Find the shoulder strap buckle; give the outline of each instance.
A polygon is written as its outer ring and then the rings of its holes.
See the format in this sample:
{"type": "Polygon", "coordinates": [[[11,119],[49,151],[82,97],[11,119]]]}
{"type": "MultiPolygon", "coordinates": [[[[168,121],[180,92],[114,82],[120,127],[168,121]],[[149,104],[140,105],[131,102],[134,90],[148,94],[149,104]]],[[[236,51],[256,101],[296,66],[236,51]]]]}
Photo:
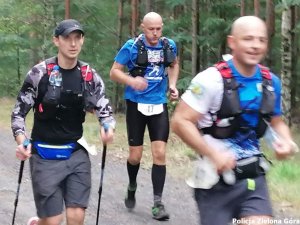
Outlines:
{"type": "Polygon", "coordinates": [[[92,71],[89,65],[87,64],[85,65],[81,65],[81,67],[80,68],[83,80],[87,82],[92,81],[93,77],[92,71]]]}
{"type": "Polygon", "coordinates": [[[258,64],[259,67],[262,75],[263,77],[264,78],[268,80],[272,80],[272,79],[269,68],[264,66],[260,64],[258,64]]]}
{"type": "Polygon", "coordinates": [[[228,64],[226,63],[228,62],[222,61],[219,62],[214,65],[218,70],[224,79],[225,78],[232,78],[233,76],[232,77],[232,72],[228,64]]]}
{"type": "Polygon", "coordinates": [[[57,58],[55,57],[50,58],[45,60],[47,72],[47,74],[49,77],[53,69],[53,67],[57,65],[57,58]]]}

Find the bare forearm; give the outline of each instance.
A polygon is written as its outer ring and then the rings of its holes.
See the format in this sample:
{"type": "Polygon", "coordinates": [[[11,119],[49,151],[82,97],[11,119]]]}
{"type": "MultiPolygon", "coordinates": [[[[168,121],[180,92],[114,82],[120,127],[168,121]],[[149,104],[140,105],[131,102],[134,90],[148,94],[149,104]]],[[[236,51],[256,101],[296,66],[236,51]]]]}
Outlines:
{"type": "Polygon", "coordinates": [[[23,143],[24,143],[25,139],[26,141],[26,136],[21,134],[17,136],[16,136],[15,140],[16,140],[17,145],[19,145],[23,143]]]}
{"type": "Polygon", "coordinates": [[[178,63],[175,63],[175,64],[168,68],[169,82],[169,86],[172,87],[176,87],[176,83],[178,79],[179,75],[179,67],[178,63]]]}
{"type": "Polygon", "coordinates": [[[171,126],[173,131],[188,145],[193,149],[200,155],[204,155],[211,159],[214,163],[216,167],[219,172],[225,171],[234,167],[235,165],[235,156],[231,152],[227,151],[219,151],[225,149],[222,145],[220,150],[214,147],[209,145],[206,139],[202,135],[198,129],[196,125],[197,121],[201,120],[204,114],[199,113],[189,106],[183,101],[180,101],[177,106],[171,121],[171,126]]]}
{"type": "Polygon", "coordinates": [[[210,156],[212,151],[206,143],[202,136],[202,135],[196,127],[191,121],[185,120],[187,121],[177,119],[176,116],[172,118],[171,123],[171,127],[174,133],[178,135],[182,140],[184,142],[196,152],[200,155],[203,155],[210,156]]]}
{"type": "Polygon", "coordinates": [[[284,121],[280,118],[277,118],[272,121],[271,120],[271,124],[273,128],[280,136],[281,137],[285,140],[290,141],[292,141],[292,136],[289,128],[284,121]]]}
{"type": "Polygon", "coordinates": [[[111,80],[115,81],[119,83],[124,84],[129,86],[130,85],[132,81],[130,80],[134,79],[132,77],[121,70],[119,69],[112,68],[110,72],[110,76],[111,80]]]}

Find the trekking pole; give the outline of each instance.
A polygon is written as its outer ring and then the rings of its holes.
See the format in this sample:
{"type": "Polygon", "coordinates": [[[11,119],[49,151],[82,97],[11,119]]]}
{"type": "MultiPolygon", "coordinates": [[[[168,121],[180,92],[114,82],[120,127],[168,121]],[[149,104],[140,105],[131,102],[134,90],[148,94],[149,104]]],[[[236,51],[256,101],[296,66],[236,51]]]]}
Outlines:
{"type": "MultiPolygon", "coordinates": [[[[100,205],[102,192],[103,180],[105,166],[106,154],[107,149],[107,145],[106,143],[104,144],[103,145],[102,161],[101,166],[101,172],[100,183],[98,192],[99,196],[98,199],[97,216],[96,221],[96,225],[98,225],[100,209],[100,205]]],[[[106,133],[108,131],[108,127],[105,123],[104,125],[104,129],[106,133]]]]}
{"type": "MultiPolygon", "coordinates": [[[[21,183],[23,174],[23,170],[25,162],[26,161],[22,160],[20,166],[19,170],[18,185],[17,189],[16,198],[14,204],[14,211],[12,221],[12,225],[14,225],[16,212],[18,201],[19,194],[20,188],[21,183]]],[[[28,139],[26,139],[23,144],[24,147],[26,148],[29,144],[30,143],[28,139]]]]}

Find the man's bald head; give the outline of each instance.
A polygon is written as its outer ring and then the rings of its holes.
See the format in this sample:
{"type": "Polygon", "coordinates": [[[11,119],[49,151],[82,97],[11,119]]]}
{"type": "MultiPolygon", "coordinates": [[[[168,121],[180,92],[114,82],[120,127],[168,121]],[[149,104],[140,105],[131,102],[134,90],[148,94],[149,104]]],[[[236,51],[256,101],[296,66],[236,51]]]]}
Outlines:
{"type": "Polygon", "coordinates": [[[142,21],[142,25],[143,24],[145,25],[150,23],[150,24],[154,22],[157,23],[161,23],[159,24],[163,25],[162,18],[158,13],[154,12],[150,12],[148,13],[144,16],[144,17],[142,21]]]}
{"type": "Polygon", "coordinates": [[[254,16],[242,16],[244,17],[240,17],[233,22],[230,35],[235,36],[241,34],[243,34],[245,30],[249,30],[251,28],[255,27],[259,27],[265,29],[266,35],[267,37],[267,29],[266,25],[264,21],[258,17],[254,16]]]}
{"type": "Polygon", "coordinates": [[[150,12],[145,15],[141,24],[141,27],[145,36],[147,43],[152,46],[156,46],[157,45],[159,40],[162,35],[163,24],[162,19],[162,18],[158,13],[154,12],[150,12]]]}
{"type": "Polygon", "coordinates": [[[265,56],[267,52],[268,44],[268,39],[267,28],[265,22],[259,18],[255,16],[243,16],[234,21],[231,30],[231,34],[227,36],[227,42],[233,56],[233,61],[236,67],[242,75],[253,75],[257,64],[261,62],[265,56]]]}

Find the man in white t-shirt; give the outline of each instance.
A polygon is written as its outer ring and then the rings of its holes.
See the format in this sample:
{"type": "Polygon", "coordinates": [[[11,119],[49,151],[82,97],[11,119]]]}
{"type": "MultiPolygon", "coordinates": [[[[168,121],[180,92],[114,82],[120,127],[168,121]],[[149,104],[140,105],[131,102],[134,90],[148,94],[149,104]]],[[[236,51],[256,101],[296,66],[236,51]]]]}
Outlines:
{"type": "Polygon", "coordinates": [[[181,98],[172,118],[171,125],[172,129],[181,139],[198,153],[203,158],[210,161],[219,177],[207,186],[195,186],[195,197],[199,210],[202,225],[223,224],[231,223],[234,218],[247,221],[251,220],[251,224],[263,224],[259,222],[272,218],[272,210],[265,177],[267,169],[267,164],[260,150],[259,138],[263,136],[269,125],[282,137],[274,142],[274,150],[278,159],[284,159],[292,154],[295,146],[288,127],[281,118],[280,96],[281,86],[279,78],[264,67],[258,65],[267,53],[268,39],[266,25],[260,18],[253,16],[245,16],[239,18],[232,24],[231,34],[227,37],[228,45],[232,51],[232,58],[207,69],[195,76],[190,85],[181,98]]]}

